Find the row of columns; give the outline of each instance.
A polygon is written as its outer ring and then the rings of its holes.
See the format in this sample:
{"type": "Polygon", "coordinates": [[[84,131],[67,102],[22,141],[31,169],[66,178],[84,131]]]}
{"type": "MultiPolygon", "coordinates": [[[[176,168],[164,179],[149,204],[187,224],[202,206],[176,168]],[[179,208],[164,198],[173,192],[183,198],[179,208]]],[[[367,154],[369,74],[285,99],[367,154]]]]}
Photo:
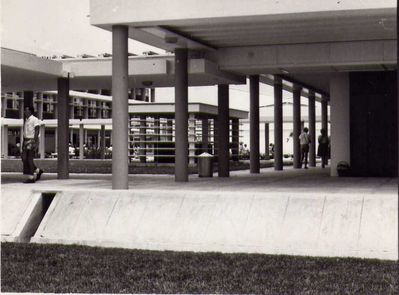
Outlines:
{"type": "MultiPolygon", "coordinates": [[[[113,122],[113,150],[112,173],[112,189],[128,189],[128,48],[127,44],[128,36],[128,30],[126,26],[115,25],[112,30],[112,45],[113,49],[112,68],[112,82],[113,104],[112,118],[113,122]]],[[[184,48],[176,48],[175,53],[175,179],[179,183],[188,181],[188,83],[187,63],[188,51],[184,48]]],[[[58,78],[58,134],[57,138],[58,154],[58,179],[69,178],[68,148],[68,135],[69,121],[68,115],[69,78],[58,78]]],[[[228,113],[229,107],[228,85],[218,85],[218,111],[217,126],[219,173],[221,177],[229,177],[229,117],[228,113]]],[[[259,75],[250,76],[250,169],[251,173],[259,173],[259,75]]],[[[282,170],[282,80],[276,76],[275,83],[275,170],[282,170]]],[[[296,134],[300,125],[297,106],[294,107],[296,119],[294,123],[296,134]]],[[[301,94],[296,91],[296,102],[301,94]]],[[[314,106],[314,95],[313,102],[309,99],[309,104],[314,106]]],[[[325,106],[323,113],[326,114],[325,106]]],[[[314,126],[311,132],[314,132],[314,126]]]]}
{"type": "MultiPolygon", "coordinates": [[[[259,80],[258,76],[249,76],[250,86],[250,169],[250,173],[259,173],[260,169],[259,152],[259,80]]],[[[282,104],[283,92],[282,79],[275,75],[274,82],[274,170],[283,170],[283,109],[282,104]]],[[[304,127],[301,118],[301,97],[302,87],[298,85],[294,85],[293,90],[293,140],[294,168],[301,168],[301,163],[299,136],[304,127]]],[[[311,142],[309,148],[309,166],[316,167],[316,135],[315,96],[314,91],[309,91],[308,97],[309,103],[308,111],[309,123],[309,134],[311,138],[311,142]]],[[[327,131],[328,123],[328,108],[327,101],[324,97],[322,100],[322,128],[327,131]]],[[[266,159],[269,159],[269,124],[265,123],[265,149],[266,159]]]]}
{"type": "MultiPolygon", "coordinates": [[[[118,131],[114,135],[113,189],[127,189],[127,131],[123,130],[127,127],[127,105],[126,107],[128,90],[127,81],[127,27],[118,25],[113,27],[113,74],[112,78],[113,104],[113,130],[118,131]]],[[[187,64],[188,50],[184,48],[175,48],[175,182],[188,182],[189,147],[188,142],[188,83],[187,64]]],[[[228,112],[229,106],[228,85],[218,85],[218,94],[217,143],[219,169],[219,177],[229,177],[229,119],[228,112]]],[[[259,173],[260,169],[259,156],[259,75],[249,76],[250,87],[250,173],[259,173]]],[[[275,129],[274,136],[275,148],[274,152],[275,170],[282,170],[283,164],[283,154],[282,149],[283,141],[282,132],[283,128],[282,95],[282,81],[280,77],[275,77],[274,86],[274,93],[275,107],[274,111],[275,129]]],[[[294,91],[294,149],[295,167],[299,167],[299,136],[301,128],[300,111],[300,102],[301,90],[298,86],[294,91]]],[[[310,149],[310,166],[315,166],[315,97],[314,92],[309,92],[309,126],[312,143],[310,149]]],[[[322,114],[326,117],[326,106],[324,104],[322,114]]],[[[326,126],[327,119],[323,118],[323,126],[326,126]]],[[[204,130],[207,125],[203,124],[204,130]]],[[[269,141],[267,137],[266,143],[269,141]]]]}

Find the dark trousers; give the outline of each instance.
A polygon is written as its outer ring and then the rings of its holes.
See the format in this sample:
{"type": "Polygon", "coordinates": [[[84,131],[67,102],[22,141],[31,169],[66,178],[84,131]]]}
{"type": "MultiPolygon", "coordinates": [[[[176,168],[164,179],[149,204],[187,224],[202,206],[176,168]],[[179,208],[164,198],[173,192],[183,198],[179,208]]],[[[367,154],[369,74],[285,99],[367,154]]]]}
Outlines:
{"type": "Polygon", "coordinates": [[[26,149],[24,146],[23,148],[21,157],[23,162],[23,174],[28,175],[34,175],[34,173],[37,167],[35,165],[33,159],[34,159],[35,151],[35,150],[30,149],[26,149]]]}
{"type": "Polygon", "coordinates": [[[307,167],[308,162],[308,159],[309,145],[307,144],[303,144],[305,145],[301,145],[301,167],[304,162],[304,166],[307,167]]]}

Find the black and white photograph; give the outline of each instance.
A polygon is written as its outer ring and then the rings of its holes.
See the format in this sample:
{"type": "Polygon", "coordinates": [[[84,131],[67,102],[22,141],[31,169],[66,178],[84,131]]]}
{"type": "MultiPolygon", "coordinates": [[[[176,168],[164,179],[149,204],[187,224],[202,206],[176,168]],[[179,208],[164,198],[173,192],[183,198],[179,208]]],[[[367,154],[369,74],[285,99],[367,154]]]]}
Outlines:
{"type": "Polygon", "coordinates": [[[14,0],[0,0],[1,178],[1,267],[0,292],[8,295],[21,293],[98,294],[258,294],[272,295],[399,294],[398,269],[398,168],[399,164],[398,41],[398,0],[14,0]]]}

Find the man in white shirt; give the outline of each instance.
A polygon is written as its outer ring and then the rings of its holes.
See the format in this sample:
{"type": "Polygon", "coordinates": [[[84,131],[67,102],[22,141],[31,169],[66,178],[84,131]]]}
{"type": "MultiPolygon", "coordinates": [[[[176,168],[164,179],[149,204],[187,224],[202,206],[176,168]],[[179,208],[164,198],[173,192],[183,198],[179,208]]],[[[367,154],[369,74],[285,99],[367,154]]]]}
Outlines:
{"type": "Polygon", "coordinates": [[[39,119],[33,115],[34,110],[32,106],[26,106],[24,112],[25,118],[24,122],[23,131],[23,140],[22,155],[21,155],[23,163],[23,174],[28,175],[28,179],[23,182],[26,183],[33,183],[37,180],[39,180],[44,170],[36,167],[33,161],[38,145],[38,141],[40,128],[41,123],[39,119]]]}
{"type": "Polygon", "coordinates": [[[304,161],[304,168],[307,169],[309,168],[307,166],[308,162],[309,145],[311,141],[310,135],[308,133],[308,129],[309,128],[305,127],[299,137],[301,152],[301,168],[304,161]]]}

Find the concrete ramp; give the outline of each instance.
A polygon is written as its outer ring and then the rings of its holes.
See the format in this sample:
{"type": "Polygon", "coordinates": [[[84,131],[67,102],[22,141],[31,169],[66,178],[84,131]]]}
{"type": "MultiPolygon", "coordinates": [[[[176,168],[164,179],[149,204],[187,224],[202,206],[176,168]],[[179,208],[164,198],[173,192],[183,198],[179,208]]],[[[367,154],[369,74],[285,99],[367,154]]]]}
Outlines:
{"type": "Polygon", "coordinates": [[[5,242],[28,241],[36,229],[39,221],[40,224],[41,218],[37,216],[38,209],[41,205],[41,193],[36,192],[36,193],[26,189],[16,189],[12,190],[1,190],[1,241],[5,242]],[[36,223],[36,228],[32,230],[32,225],[34,226],[36,223]]]}
{"type": "Polygon", "coordinates": [[[320,256],[344,256],[389,259],[398,259],[397,249],[398,245],[398,204],[396,195],[337,195],[270,193],[247,193],[183,191],[144,191],[66,191],[56,194],[32,241],[42,243],[61,243],[159,250],[239,252],[320,256]]]}

